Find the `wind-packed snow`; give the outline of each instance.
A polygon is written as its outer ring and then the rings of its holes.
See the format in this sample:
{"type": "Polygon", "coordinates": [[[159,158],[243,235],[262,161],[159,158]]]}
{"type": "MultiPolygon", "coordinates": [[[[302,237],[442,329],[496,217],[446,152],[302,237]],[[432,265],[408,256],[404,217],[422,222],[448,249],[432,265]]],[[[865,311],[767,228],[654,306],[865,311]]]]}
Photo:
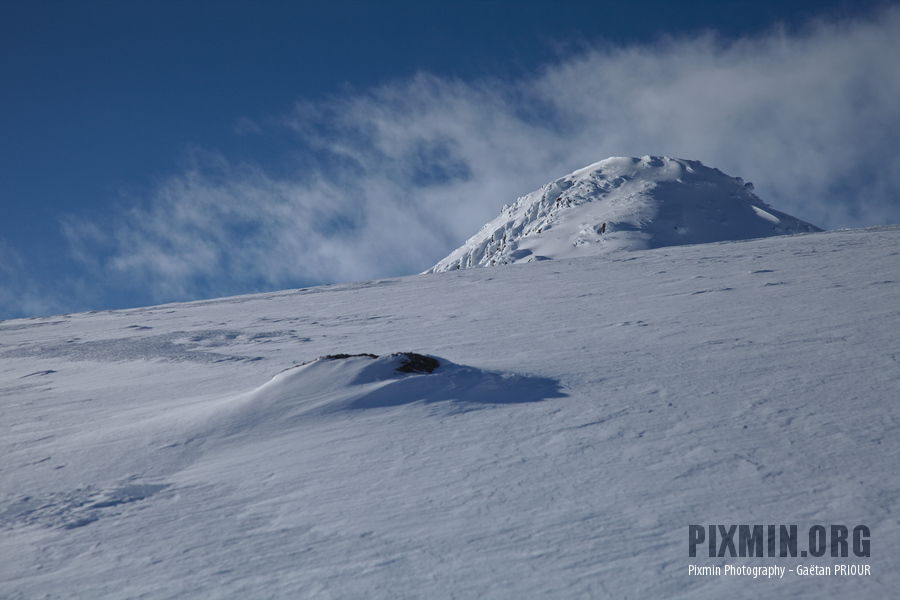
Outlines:
{"type": "Polygon", "coordinates": [[[22,598],[894,598],[900,586],[900,406],[900,226],[672,247],[339,285],[203,302],[0,322],[0,598],[22,598]],[[689,524],[798,524],[801,550],[812,524],[867,525],[871,531],[871,558],[688,557],[689,524]],[[870,565],[870,576],[689,576],[691,566],[870,565]],[[413,352],[439,361],[436,370],[398,370],[410,357],[413,352]]]}
{"type": "Polygon", "coordinates": [[[610,157],[555,181],[503,208],[499,217],[483,226],[480,232],[432,268],[430,273],[457,269],[603,254],[616,251],[756,238],[793,233],[821,231],[817,227],[771,208],[752,193],[753,186],[695,161],[663,157],[646,156],[642,158],[610,157]]]}

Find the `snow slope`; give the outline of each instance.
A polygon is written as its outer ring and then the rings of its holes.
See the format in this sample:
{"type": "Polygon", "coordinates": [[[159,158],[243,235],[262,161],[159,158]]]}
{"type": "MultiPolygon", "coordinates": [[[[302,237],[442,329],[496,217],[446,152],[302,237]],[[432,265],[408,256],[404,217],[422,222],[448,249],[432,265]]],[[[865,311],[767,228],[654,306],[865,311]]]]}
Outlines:
{"type": "Polygon", "coordinates": [[[673,247],[331,286],[194,303],[0,322],[0,598],[620,598],[897,597],[900,535],[900,226],[673,247]],[[765,558],[688,556],[688,524],[797,524],[803,533],[813,524],[867,525],[871,531],[871,558],[765,558]],[[838,564],[869,564],[870,577],[689,576],[688,566],[838,564]],[[441,363],[432,373],[399,371],[406,351],[427,355],[441,363]]]}
{"type": "Polygon", "coordinates": [[[464,268],[603,254],[615,251],[755,238],[792,233],[820,231],[817,227],[773,209],[752,193],[752,185],[694,161],[664,157],[639,158],[614,157],[598,162],[557,180],[503,208],[499,216],[487,224],[463,245],[433,267],[429,272],[440,272],[464,268]]]}

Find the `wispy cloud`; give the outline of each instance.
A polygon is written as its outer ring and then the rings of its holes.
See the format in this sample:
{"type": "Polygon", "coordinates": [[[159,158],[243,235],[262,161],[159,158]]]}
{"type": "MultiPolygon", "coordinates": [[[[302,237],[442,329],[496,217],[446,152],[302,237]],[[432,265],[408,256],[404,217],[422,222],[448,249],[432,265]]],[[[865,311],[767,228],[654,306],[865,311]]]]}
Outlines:
{"type": "Polygon", "coordinates": [[[44,286],[32,276],[28,267],[28,261],[4,238],[0,237],[0,319],[4,318],[4,312],[10,316],[43,315],[59,312],[62,305],[57,302],[57,297],[55,293],[47,293],[44,286]]]}
{"type": "Polygon", "coordinates": [[[710,34],[631,47],[594,49],[570,55],[519,80],[489,79],[462,81],[424,74],[361,92],[350,91],[321,102],[300,102],[292,113],[267,123],[243,118],[236,128],[241,134],[291,140],[292,150],[277,169],[198,150],[184,171],[167,179],[154,192],[101,224],[70,216],[65,230],[82,263],[152,302],[414,273],[428,268],[496,215],[500,207],[546,182],[608,156],[659,154],[695,159],[755,183],[757,194],[775,207],[828,229],[900,222],[900,20],[900,7],[889,7],[864,20],[814,23],[798,33],[779,30],[748,39],[724,40],[710,34]]]}

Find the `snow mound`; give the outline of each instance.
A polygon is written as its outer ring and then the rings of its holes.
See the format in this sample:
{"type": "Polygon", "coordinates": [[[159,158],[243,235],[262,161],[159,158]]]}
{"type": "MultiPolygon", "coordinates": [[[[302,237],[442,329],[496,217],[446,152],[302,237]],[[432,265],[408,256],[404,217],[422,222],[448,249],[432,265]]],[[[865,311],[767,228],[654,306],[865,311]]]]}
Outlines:
{"type": "Polygon", "coordinates": [[[564,396],[556,382],[547,378],[491,372],[456,364],[441,358],[407,352],[381,356],[370,354],[343,354],[323,356],[313,361],[282,371],[261,387],[230,402],[230,407],[220,411],[207,434],[212,437],[254,434],[261,429],[288,429],[302,419],[350,410],[382,408],[415,403],[453,402],[464,404],[471,408],[481,405],[535,402],[564,396]]]}
{"type": "Polygon", "coordinates": [[[478,233],[427,272],[443,272],[456,269],[595,255],[622,250],[636,250],[668,246],[749,239],[779,235],[822,231],[815,226],[773,209],[752,193],[753,185],[695,161],[665,157],[646,156],[639,158],[614,157],[601,161],[556,180],[504,207],[497,218],[483,226],[478,233]]]}
{"type": "Polygon", "coordinates": [[[340,418],[342,422],[369,409],[387,409],[404,405],[441,403],[450,413],[467,412],[491,406],[538,402],[567,396],[555,379],[490,371],[452,363],[446,359],[408,352],[379,356],[372,354],[332,354],[284,370],[256,389],[225,395],[199,396],[150,416],[123,418],[99,430],[76,431],[68,442],[60,443],[60,453],[72,457],[73,464],[35,488],[26,498],[0,498],[0,528],[30,524],[70,530],[119,513],[122,506],[138,502],[169,487],[171,478],[205,458],[225,451],[264,445],[279,437],[294,435],[315,419],[340,418]]]}

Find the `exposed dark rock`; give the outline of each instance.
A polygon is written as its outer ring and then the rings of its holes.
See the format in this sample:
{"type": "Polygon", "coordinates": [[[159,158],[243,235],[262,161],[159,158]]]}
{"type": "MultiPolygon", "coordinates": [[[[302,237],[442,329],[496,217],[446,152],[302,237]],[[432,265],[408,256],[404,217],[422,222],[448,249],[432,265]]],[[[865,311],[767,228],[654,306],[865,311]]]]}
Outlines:
{"type": "Polygon", "coordinates": [[[340,360],[355,357],[361,357],[378,358],[378,356],[370,353],[350,354],[341,354],[327,355],[320,358],[323,360],[340,360]]]}
{"type": "MultiPolygon", "coordinates": [[[[396,371],[403,373],[419,373],[430,374],[440,366],[440,362],[436,359],[428,356],[410,352],[403,352],[390,355],[391,356],[401,356],[406,357],[396,371]]],[[[375,359],[379,356],[370,353],[348,354],[344,353],[321,356],[317,360],[340,360],[358,357],[365,357],[375,359]]]]}
{"type": "Polygon", "coordinates": [[[435,358],[414,353],[400,353],[407,358],[395,371],[406,373],[423,373],[430,374],[441,365],[435,358]]]}

